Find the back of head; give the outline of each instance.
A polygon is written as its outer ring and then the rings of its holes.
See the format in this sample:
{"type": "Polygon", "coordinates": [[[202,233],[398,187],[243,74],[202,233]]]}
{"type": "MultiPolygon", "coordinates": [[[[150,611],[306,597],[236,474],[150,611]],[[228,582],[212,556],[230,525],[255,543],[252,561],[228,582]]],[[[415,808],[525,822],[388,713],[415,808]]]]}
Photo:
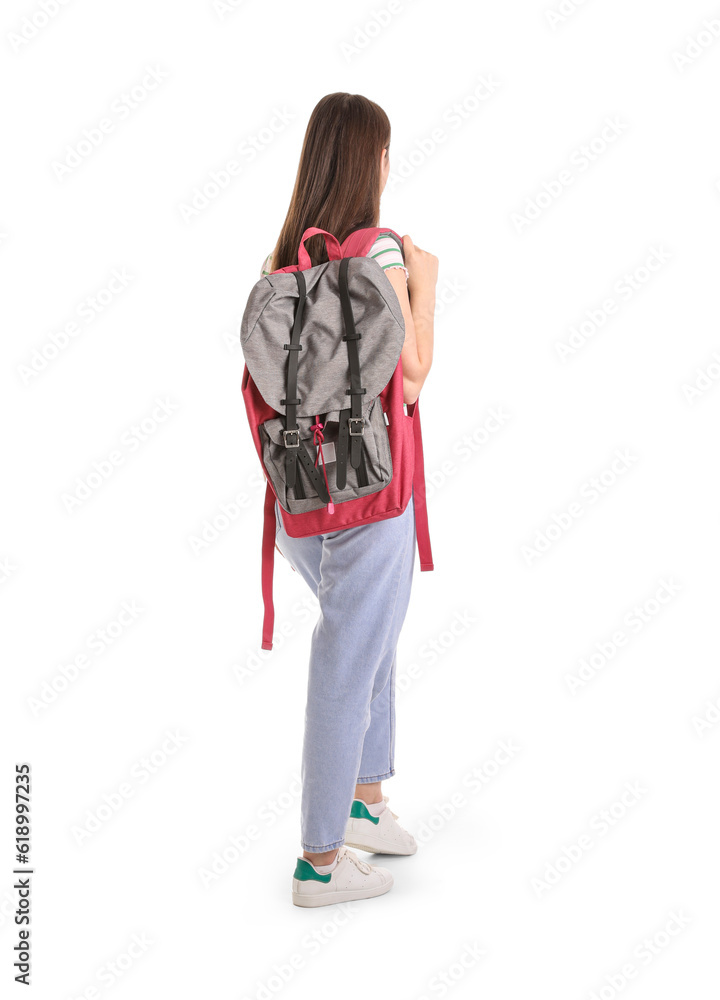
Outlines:
{"type": "MultiPolygon", "coordinates": [[[[345,93],[335,93],[323,97],[313,110],[306,131],[295,184],[288,212],[273,255],[273,270],[297,263],[297,251],[303,232],[314,225],[331,233],[341,242],[355,229],[378,225],[381,185],[381,152],[390,144],[390,123],[383,109],[366,97],[345,93]]],[[[314,266],[328,259],[323,237],[314,236],[305,244],[314,266]]]]}

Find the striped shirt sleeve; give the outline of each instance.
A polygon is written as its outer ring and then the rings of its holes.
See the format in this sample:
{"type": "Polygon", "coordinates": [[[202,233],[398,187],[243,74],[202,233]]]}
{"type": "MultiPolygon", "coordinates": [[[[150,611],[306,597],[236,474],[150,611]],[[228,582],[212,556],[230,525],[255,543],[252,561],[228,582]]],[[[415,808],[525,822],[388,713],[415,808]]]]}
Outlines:
{"type": "Polygon", "coordinates": [[[405,271],[406,282],[408,279],[408,271],[403,262],[402,254],[398,245],[394,238],[386,234],[378,236],[367,256],[376,260],[381,267],[386,271],[393,268],[400,268],[405,271]]]}
{"type": "Polygon", "coordinates": [[[271,260],[272,254],[269,254],[263,263],[261,271],[261,277],[268,276],[272,271],[272,262],[271,260]]]}

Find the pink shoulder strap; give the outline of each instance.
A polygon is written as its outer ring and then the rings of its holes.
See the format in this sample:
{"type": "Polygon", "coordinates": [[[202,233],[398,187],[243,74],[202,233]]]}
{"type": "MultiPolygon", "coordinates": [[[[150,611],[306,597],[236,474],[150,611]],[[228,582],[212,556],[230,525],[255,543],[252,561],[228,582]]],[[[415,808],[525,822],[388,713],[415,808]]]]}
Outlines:
{"type": "Polygon", "coordinates": [[[273,646],[274,616],[273,587],[275,535],[276,531],[275,504],[276,498],[269,481],[267,479],[264,506],[264,518],[262,544],[262,562],[261,581],[264,609],[261,649],[272,650],[273,646]]]}
{"type": "Polygon", "coordinates": [[[413,473],[413,496],[417,546],[421,572],[434,570],[434,565],[429,532],[428,517],[426,501],[426,487],[424,471],[424,457],[419,406],[419,399],[407,406],[408,414],[413,417],[414,449],[415,463],[413,473]]]}
{"type": "Polygon", "coordinates": [[[393,230],[387,227],[374,227],[358,230],[350,234],[342,244],[341,249],[343,257],[352,256],[366,256],[378,236],[384,233],[391,233],[402,242],[401,237],[393,230]]]}

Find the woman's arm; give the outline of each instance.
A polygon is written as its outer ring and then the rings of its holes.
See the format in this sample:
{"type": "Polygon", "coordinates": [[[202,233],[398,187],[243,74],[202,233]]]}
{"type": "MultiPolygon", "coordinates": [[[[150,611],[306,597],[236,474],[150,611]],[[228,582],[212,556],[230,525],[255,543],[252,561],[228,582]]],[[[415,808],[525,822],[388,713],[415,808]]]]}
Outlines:
{"type": "Polygon", "coordinates": [[[405,236],[402,243],[409,275],[407,282],[403,271],[399,268],[389,269],[386,273],[398,297],[405,323],[405,339],[402,351],[404,403],[412,403],[416,401],[432,365],[434,330],[435,294],[438,271],[438,258],[415,246],[409,236],[405,236]]]}

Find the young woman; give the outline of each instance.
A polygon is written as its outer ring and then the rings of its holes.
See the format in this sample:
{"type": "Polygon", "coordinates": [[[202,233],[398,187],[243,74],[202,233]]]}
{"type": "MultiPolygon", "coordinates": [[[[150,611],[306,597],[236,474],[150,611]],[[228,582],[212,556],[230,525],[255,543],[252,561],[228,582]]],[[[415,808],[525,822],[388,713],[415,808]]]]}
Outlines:
{"type": "MultiPolygon", "coordinates": [[[[394,774],[396,647],[409,602],[415,550],[414,504],[412,498],[402,515],[317,536],[294,538],[286,534],[276,502],[277,547],[318,597],[321,613],[312,638],[302,766],[301,840],[304,854],[297,859],[291,893],[295,905],[314,906],[380,895],[391,888],[393,879],[389,869],[367,865],[350,847],[378,853],[410,855],[418,849],[413,837],[399,825],[380,783],[394,774]]],[[[390,123],[381,107],[361,95],[336,93],[324,97],[314,109],[308,125],[291,203],[274,252],[265,260],[263,275],[297,262],[297,251],[304,230],[314,226],[334,234],[341,243],[355,229],[379,226],[380,198],[389,174],[390,123]]],[[[402,355],[405,403],[416,401],[432,362],[437,258],[416,247],[408,235],[403,238],[404,258],[392,237],[380,236],[368,254],[385,272],[401,305],[406,331],[402,355]]],[[[315,236],[305,243],[314,266],[328,259],[323,237],[315,236]]]]}

